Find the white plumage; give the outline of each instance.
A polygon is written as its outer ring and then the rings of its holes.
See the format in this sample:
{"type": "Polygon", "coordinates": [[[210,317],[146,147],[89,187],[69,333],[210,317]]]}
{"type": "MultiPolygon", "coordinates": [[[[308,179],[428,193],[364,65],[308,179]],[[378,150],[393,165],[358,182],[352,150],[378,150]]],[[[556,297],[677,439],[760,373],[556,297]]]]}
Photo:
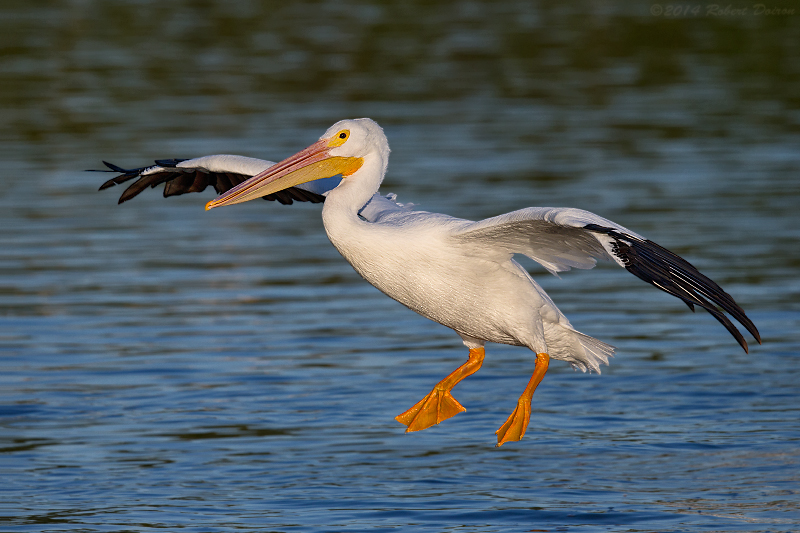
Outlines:
{"type": "Polygon", "coordinates": [[[392,298],[420,314],[456,331],[470,351],[470,360],[437,385],[426,398],[397,418],[412,431],[424,429],[465,409],[450,395],[450,389],[481,366],[486,342],[525,346],[537,354],[536,371],[512,415],[498,432],[498,445],[521,438],[527,428],[531,396],[547,369],[549,358],[566,361],[578,368],[598,372],[614,352],[614,347],[576,331],[550,298],[512,256],[523,253],[554,274],[574,268],[591,269],[598,259],[612,260],[644,280],[682,299],[691,308],[699,304],[722,323],[747,351],[746,342],[723,312],[728,312],[760,341],[757,329],[728,294],[683,259],[623,227],[590,212],[569,208],[527,208],[477,222],[417,210],[376,194],[388,167],[389,145],[381,127],[369,118],[339,121],[308,148],[278,164],[231,155],[209,156],[188,160],[161,160],[156,166],[127,170],[106,164],[123,175],[107,182],[103,188],[136,177],[140,179],[120,199],[125,201],[149,185],[166,182],[165,195],[199,190],[212,183],[222,195],[207,205],[208,209],[264,197],[291,204],[292,199],[319,201],[324,196],[323,223],[332,244],[363,278],[392,298]],[[183,190],[175,183],[183,178],[183,190]]]}

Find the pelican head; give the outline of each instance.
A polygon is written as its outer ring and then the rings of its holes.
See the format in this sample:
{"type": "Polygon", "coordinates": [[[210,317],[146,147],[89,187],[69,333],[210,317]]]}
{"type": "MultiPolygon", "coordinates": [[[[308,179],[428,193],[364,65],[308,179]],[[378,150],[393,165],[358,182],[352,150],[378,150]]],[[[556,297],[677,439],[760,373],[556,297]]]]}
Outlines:
{"type": "Polygon", "coordinates": [[[328,129],[316,143],[245,181],[205,205],[206,209],[246,202],[291,187],[311,181],[341,175],[344,179],[354,175],[364,164],[366,160],[375,159],[383,166],[381,176],[385,173],[389,153],[388,142],[381,127],[374,121],[368,118],[341,120],[328,129]]]}

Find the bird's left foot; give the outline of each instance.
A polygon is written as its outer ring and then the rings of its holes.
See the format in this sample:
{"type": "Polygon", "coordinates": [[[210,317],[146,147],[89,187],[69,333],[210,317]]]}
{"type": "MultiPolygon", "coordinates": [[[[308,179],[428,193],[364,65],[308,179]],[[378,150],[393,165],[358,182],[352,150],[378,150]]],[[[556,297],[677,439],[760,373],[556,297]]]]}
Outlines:
{"type": "Polygon", "coordinates": [[[531,403],[529,399],[520,398],[515,409],[505,422],[496,432],[498,439],[497,447],[502,446],[505,442],[521,440],[524,435],[529,422],[531,411],[531,403]]]}
{"type": "Polygon", "coordinates": [[[521,440],[525,433],[530,419],[531,411],[531,403],[533,394],[536,388],[541,381],[548,370],[550,356],[546,353],[539,353],[537,356],[535,369],[531,378],[525,390],[519,399],[516,408],[506,421],[496,432],[498,439],[497,448],[507,442],[521,440]]]}
{"type": "Polygon", "coordinates": [[[420,431],[437,424],[457,414],[466,410],[452,395],[450,391],[437,388],[434,388],[431,392],[411,408],[395,418],[399,422],[407,426],[406,432],[420,431]]]}

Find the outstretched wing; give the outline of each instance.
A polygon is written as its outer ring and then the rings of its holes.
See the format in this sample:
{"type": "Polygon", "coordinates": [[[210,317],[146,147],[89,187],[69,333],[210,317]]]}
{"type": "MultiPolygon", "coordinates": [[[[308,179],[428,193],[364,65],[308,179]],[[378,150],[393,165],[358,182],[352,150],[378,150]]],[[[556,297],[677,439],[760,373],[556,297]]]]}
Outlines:
{"type": "MultiPolygon", "coordinates": [[[[221,194],[273,165],[270,161],[234,155],[213,155],[192,159],[164,159],[155,161],[155,165],[131,169],[125,169],[113,164],[102,161],[109,169],[100,172],[117,172],[119,175],[105,182],[99,189],[102,190],[135,179],[133,183],[124,191],[119,200],[120,204],[136,196],[148,187],[152,188],[164,182],[164,197],[179,195],[192,192],[200,192],[211,186],[216,190],[217,194],[221,194]]],[[[266,200],[278,201],[282,204],[291,204],[295,201],[318,203],[324,202],[325,196],[322,194],[331,188],[329,183],[322,186],[312,182],[283,190],[263,197],[266,200]]]]}
{"type": "Polygon", "coordinates": [[[456,231],[452,238],[474,245],[476,253],[510,255],[518,253],[525,255],[540,263],[553,274],[573,268],[591,269],[598,259],[610,259],[644,281],[684,301],[693,312],[695,305],[702,307],[724,325],[747,353],[748,349],[746,341],[725,313],[733,317],[761,343],[759,332],[740,306],[712,280],[701,273],[686,260],[653,242],[621,226],[590,212],[569,208],[529,208],[468,224],[456,231]]]}

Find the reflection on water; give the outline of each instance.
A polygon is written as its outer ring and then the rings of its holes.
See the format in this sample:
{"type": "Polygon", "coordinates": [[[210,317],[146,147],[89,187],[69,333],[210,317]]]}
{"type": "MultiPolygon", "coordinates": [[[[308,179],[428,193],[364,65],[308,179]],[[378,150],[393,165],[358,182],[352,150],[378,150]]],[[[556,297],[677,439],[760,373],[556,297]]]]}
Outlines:
{"type": "Polygon", "coordinates": [[[798,316],[800,249],[798,119],[800,17],[663,17],[622,3],[596,2],[570,7],[555,3],[320,3],[271,7],[254,3],[75,2],[46,6],[10,5],[0,20],[4,80],[0,87],[2,270],[0,445],[4,486],[3,531],[76,531],[173,529],[289,531],[422,530],[428,531],[791,530],[798,526],[798,316]],[[385,190],[429,209],[475,219],[531,205],[568,205],[589,209],[634,229],[685,256],[737,298],[761,330],[765,343],[745,355],[711,317],[690,314],[683,305],[609,266],[553,278],[526,263],[577,328],[618,346],[619,354],[601,376],[582,375],[555,364],[536,395],[530,430],[524,441],[495,450],[493,431],[504,421],[532,368],[530,353],[517,348],[490,345],[484,368],[454,391],[469,411],[423,433],[404,435],[394,419],[466,356],[456,336],[386,298],[358,278],[325,239],[317,206],[245,205],[204,213],[205,196],[162,199],[156,190],[118,208],[114,191],[97,194],[99,159],[135,166],[156,158],[231,152],[277,160],[307,145],[338,118],[370,115],[384,126],[393,150],[385,190]]]}

